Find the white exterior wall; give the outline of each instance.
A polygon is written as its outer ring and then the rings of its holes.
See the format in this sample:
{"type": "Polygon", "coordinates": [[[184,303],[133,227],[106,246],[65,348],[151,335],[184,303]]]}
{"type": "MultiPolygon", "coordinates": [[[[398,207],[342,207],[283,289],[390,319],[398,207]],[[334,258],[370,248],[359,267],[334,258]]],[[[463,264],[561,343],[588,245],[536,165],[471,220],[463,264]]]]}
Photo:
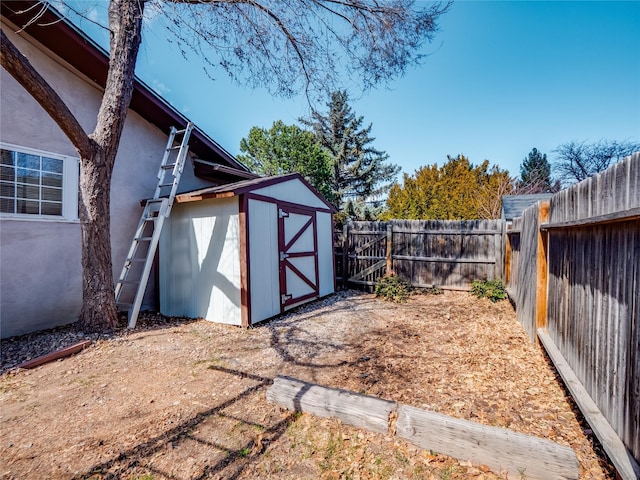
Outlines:
{"type": "Polygon", "coordinates": [[[240,243],[238,198],[225,198],[178,204],[174,204],[171,215],[165,223],[160,243],[160,289],[161,313],[170,316],[182,316],[194,318],[202,318],[220,323],[241,325],[240,268],[240,243]]]}
{"type": "Polygon", "coordinates": [[[252,193],[304,206],[327,209],[327,205],[310,190],[303,182],[296,178],[290,180],[265,187],[253,190],[252,193]]]}
{"type": "MultiPolygon", "coordinates": [[[[42,220],[27,216],[9,218],[5,216],[0,219],[0,336],[5,337],[70,323],[76,321],[81,305],[80,227],[78,221],[42,220]]],[[[119,274],[141,212],[140,200],[152,196],[157,182],[156,175],[167,140],[168,132],[162,132],[133,112],[129,112],[125,125],[113,174],[111,202],[111,226],[114,281],[119,274]]],[[[74,148],[59,128],[36,102],[4,69],[0,69],[1,98],[0,121],[0,141],[62,155],[77,156],[74,148]]],[[[102,90],[60,59],[51,58],[39,44],[12,33],[15,27],[3,25],[3,30],[19,49],[59,94],[87,132],[94,131],[102,90]]],[[[181,183],[180,191],[190,190],[210,185],[194,177],[192,162],[185,169],[181,183]]],[[[154,291],[152,274],[149,291],[154,291]]]]}
{"type": "Polygon", "coordinates": [[[318,246],[319,284],[319,290],[320,296],[325,296],[335,291],[334,257],[332,229],[332,214],[323,212],[316,212],[318,236],[318,246]]]}
{"type": "Polygon", "coordinates": [[[251,301],[251,324],[256,323],[280,313],[280,299],[278,247],[278,212],[275,204],[249,199],[248,204],[249,232],[249,254],[250,264],[249,268],[251,301]]]}

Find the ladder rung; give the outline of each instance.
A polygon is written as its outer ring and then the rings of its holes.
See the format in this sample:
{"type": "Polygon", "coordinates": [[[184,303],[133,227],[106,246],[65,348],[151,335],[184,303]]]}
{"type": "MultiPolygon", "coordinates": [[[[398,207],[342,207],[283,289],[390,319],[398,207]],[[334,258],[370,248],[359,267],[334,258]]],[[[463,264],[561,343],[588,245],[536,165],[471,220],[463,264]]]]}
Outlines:
{"type": "Polygon", "coordinates": [[[189,122],[184,130],[176,130],[172,127],[158,174],[158,184],[153,198],[147,200],[135,235],[128,254],[119,280],[116,285],[116,304],[119,309],[125,309],[128,313],[128,328],[134,328],[143,299],[152,265],[152,259],[155,254],[164,218],[168,217],[175,197],[175,190],[182,174],[188,150],[188,140],[193,128],[193,123],[189,122]],[[135,285],[135,293],[133,301],[129,303],[131,293],[127,290],[124,303],[119,301],[120,297],[125,289],[123,285],[135,285]],[[142,269],[132,267],[133,263],[142,264],[142,269]],[[165,189],[165,194],[160,195],[161,188],[170,188],[169,192],[165,189]],[[167,171],[172,171],[169,178],[166,177],[167,171]],[[155,222],[152,228],[146,222],[155,222]],[[148,244],[140,246],[139,242],[148,242],[148,244]],[[146,249],[146,256],[140,258],[139,254],[144,254],[146,249]],[[179,151],[174,155],[170,152],[175,150],[179,151]],[[128,276],[132,276],[132,280],[126,280],[128,276]],[[175,136],[182,135],[181,139],[175,136]]]}

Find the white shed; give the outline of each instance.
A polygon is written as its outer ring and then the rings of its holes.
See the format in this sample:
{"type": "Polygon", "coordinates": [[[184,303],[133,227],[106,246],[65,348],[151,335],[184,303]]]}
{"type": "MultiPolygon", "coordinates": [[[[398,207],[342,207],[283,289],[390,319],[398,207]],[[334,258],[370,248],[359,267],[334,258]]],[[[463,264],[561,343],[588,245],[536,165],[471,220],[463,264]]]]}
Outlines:
{"type": "Polygon", "coordinates": [[[160,310],[165,315],[201,318],[220,323],[248,326],[335,291],[332,214],[336,209],[297,173],[281,176],[261,178],[208,188],[179,195],[163,230],[159,248],[160,310]]]}

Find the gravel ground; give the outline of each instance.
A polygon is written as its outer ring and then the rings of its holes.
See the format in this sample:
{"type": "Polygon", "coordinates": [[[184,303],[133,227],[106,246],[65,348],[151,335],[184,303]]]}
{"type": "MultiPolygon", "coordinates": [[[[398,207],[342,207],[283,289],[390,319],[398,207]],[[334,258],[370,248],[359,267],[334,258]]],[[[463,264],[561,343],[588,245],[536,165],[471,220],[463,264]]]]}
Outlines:
{"type": "MultiPolygon", "coordinates": [[[[129,335],[133,332],[127,328],[125,317],[121,317],[119,326],[113,331],[105,333],[86,333],[80,330],[76,324],[68,325],[7,338],[0,341],[0,374],[14,369],[22,363],[83,341],[88,340],[96,341],[113,339],[129,335]]],[[[187,323],[195,321],[191,319],[164,317],[153,312],[142,312],[138,321],[137,331],[187,323]]]]}

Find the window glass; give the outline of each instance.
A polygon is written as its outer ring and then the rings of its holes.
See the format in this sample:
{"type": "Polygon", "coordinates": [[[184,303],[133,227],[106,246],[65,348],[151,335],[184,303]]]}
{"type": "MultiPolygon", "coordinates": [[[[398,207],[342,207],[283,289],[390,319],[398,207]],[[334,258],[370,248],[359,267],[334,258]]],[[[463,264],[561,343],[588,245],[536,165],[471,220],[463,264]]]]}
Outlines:
{"type": "Polygon", "coordinates": [[[39,171],[41,168],[41,157],[34,155],[25,153],[17,152],[17,167],[22,168],[39,171]]]}
{"type": "MultiPolygon", "coordinates": [[[[63,216],[64,210],[65,160],[35,153],[23,152],[3,147],[0,151],[0,213],[52,216],[63,216]]],[[[77,219],[77,213],[67,207],[72,212],[66,216],[77,219]]],[[[77,183],[71,191],[75,197],[77,189],[77,183]]],[[[77,209],[74,198],[71,207],[77,209]]],[[[73,178],[76,183],[78,178],[73,178]]]]}
{"type": "Polygon", "coordinates": [[[8,150],[2,149],[0,155],[0,164],[2,165],[6,165],[15,166],[14,157],[13,152],[12,152],[8,150]]]}

